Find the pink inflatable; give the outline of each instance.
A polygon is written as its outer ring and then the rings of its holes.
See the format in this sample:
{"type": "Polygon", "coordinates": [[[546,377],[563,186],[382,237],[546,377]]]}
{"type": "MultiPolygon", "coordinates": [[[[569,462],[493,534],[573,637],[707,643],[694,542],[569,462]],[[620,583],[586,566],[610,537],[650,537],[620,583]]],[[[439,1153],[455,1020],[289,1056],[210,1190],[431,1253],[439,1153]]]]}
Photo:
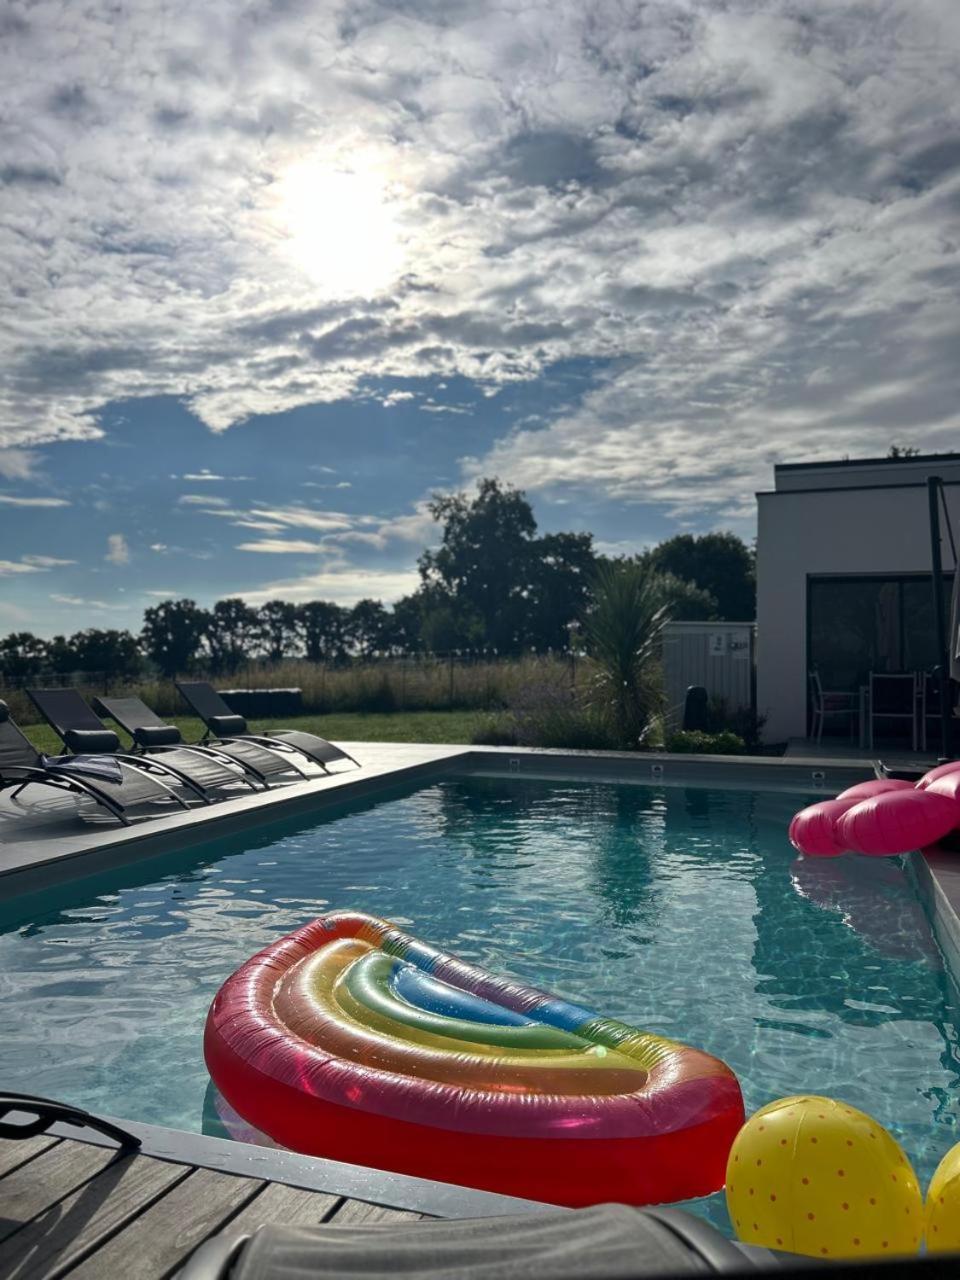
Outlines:
{"type": "Polygon", "coordinates": [[[955,773],[960,773],[960,761],[952,761],[929,770],[916,785],[917,789],[923,790],[927,789],[934,783],[955,773]]]}
{"type": "Polygon", "coordinates": [[[794,847],[806,856],[833,857],[844,853],[848,847],[838,841],[836,827],[839,818],[858,802],[855,798],[846,800],[839,798],[819,802],[806,808],[794,816],[789,829],[789,838],[794,847]]]}
{"type": "Polygon", "coordinates": [[[956,802],[960,809],[960,768],[942,774],[924,788],[926,794],[934,794],[946,797],[956,802]]]}
{"type": "Polygon", "coordinates": [[[857,784],[846,789],[837,796],[837,800],[846,800],[857,801],[865,799],[891,791],[900,790],[913,790],[913,784],[907,781],[895,779],[875,779],[857,784]]]}
{"type": "Polygon", "coordinates": [[[821,801],[797,813],[788,828],[790,841],[804,856],[831,857],[850,851],[876,856],[892,856],[923,848],[939,841],[954,828],[960,828],[960,761],[954,761],[931,770],[914,786],[901,779],[872,779],[847,788],[834,799],[821,801]]]}
{"type": "Polygon", "coordinates": [[[960,805],[947,797],[911,788],[882,793],[857,802],[838,818],[836,826],[836,838],[846,849],[877,856],[889,856],[908,852],[935,843],[960,822],[960,805]]]}

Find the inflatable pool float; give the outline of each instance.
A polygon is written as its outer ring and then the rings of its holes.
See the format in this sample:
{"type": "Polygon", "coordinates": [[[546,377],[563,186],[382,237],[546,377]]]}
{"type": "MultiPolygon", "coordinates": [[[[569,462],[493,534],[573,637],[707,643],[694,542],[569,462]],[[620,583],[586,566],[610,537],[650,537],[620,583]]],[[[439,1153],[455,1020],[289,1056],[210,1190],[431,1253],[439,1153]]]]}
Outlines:
{"type": "Polygon", "coordinates": [[[905,781],[887,778],[870,780],[848,788],[836,797],[809,806],[795,815],[789,827],[789,840],[800,852],[810,857],[833,857],[849,852],[878,856],[894,856],[933,846],[960,827],[960,761],[952,761],[929,770],[915,785],[905,781]]]}
{"type": "Polygon", "coordinates": [[[693,1198],[721,1189],[729,1148],[744,1119],[741,1091],[733,1072],[719,1059],[463,963],[379,919],[358,913],[333,912],[278,941],[245,963],[219,990],[206,1020],[204,1051],[209,1073],[225,1100],[246,1122],[292,1150],[452,1183],[574,1206],[609,1201],[643,1204],[693,1198]]]}

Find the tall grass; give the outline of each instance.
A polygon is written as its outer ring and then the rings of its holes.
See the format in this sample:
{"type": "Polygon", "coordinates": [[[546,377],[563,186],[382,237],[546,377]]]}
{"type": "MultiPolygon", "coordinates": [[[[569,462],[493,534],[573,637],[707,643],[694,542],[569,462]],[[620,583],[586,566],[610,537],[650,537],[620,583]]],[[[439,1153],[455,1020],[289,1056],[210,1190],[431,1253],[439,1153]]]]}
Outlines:
{"type": "MultiPolygon", "coordinates": [[[[522,700],[525,690],[556,684],[583,674],[582,663],[573,668],[569,659],[553,655],[533,656],[495,661],[430,658],[391,659],[336,668],[294,659],[271,665],[250,664],[230,676],[212,679],[218,688],[300,688],[305,714],[363,711],[386,712],[401,710],[499,710],[522,700]]],[[[95,681],[80,674],[69,679],[88,699],[106,693],[128,693],[140,697],[161,716],[183,715],[185,706],[172,681],[148,679],[126,684],[99,677],[95,681]]],[[[26,695],[17,689],[0,690],[15,720],[24,724],[36,723],[39,717],[26,695]]],[[[42,687],[46,682],[42,677],[35,682],[42,687]]]]}

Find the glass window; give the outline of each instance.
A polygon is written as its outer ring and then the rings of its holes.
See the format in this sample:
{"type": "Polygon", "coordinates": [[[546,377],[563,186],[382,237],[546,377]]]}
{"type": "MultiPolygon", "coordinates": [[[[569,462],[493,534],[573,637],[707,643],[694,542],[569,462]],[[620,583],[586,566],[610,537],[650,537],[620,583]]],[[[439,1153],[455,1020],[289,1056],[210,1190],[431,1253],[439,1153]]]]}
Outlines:
{"type": "MultiPolygon", "coordinates": [[[[819,672],[825,690],[855,690],[868,681],[870,671],[888,673],[929,670],[939,661],[930,576],[810,578],[808,582],[808,661],[819,672]]],[[[945,616],[948,620],[952,578],[943,578],[945,616]]]]}

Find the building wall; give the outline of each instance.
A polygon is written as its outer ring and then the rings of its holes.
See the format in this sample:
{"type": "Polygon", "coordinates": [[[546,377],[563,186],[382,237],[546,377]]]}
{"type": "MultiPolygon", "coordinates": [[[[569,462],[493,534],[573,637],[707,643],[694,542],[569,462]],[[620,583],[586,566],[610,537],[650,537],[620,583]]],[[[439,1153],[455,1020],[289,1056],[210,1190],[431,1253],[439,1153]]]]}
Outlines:
{"type": "MultiPolygon", "coordinates": [[[[806,735],[807,621],[806,581],[809,574],[931,573],[927,486],[907,487],[897,487],[823,490],[818,492],[786,491],[758,494],[757,579],[757,710],[768,718],[763,730],[766,742],[775,742],[806,735]]],[[[955,536],[960,543],[960,485],[945,489],[955,536]]],[[[946,573],[954,567],[945,529],[941,548],[946,573]]]]}

